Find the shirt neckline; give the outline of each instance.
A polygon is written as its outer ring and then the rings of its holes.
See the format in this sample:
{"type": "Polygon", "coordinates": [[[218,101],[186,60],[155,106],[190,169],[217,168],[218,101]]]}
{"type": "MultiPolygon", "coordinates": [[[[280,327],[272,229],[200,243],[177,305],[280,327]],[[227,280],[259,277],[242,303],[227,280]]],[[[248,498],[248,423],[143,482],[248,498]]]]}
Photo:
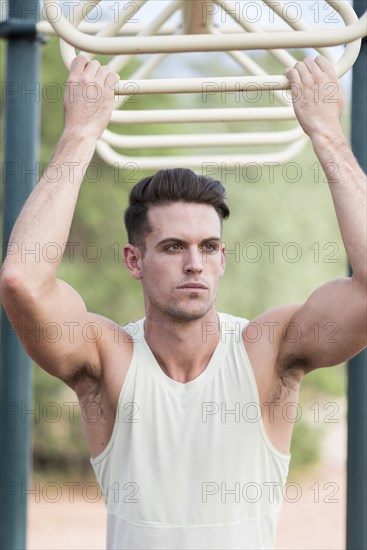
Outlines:
{"type": "Polygon", "coordinates": [[[160,384],[174,394],[185,397],[195,393],[210,381],[218,370],[222,363],[221,359],[224,353],[226,346],[226,338],[223,338],[223,334],[221,328],[225,320],[225,314],[217,312],[219,320],[220,334],[220,338],[204,371],[194,379],[186,383],[177,382],[165,374],[154,355],[145,338],[144,329],[145,318],[140,321],[139,332],[141,336],[139,340],[145,352],[149,357],[149,363],[145,367],[160,384]]]}

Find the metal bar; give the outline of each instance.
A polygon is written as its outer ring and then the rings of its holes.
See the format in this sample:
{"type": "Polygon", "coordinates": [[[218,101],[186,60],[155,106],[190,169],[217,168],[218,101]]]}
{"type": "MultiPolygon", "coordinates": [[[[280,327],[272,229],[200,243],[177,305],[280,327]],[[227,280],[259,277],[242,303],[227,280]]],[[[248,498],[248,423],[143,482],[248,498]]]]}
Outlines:
{"type": "MultiPolygon", "coordinates": [[[[154,20],[139,31],[138,36],[143,37],[153,34],[157,34],[157,32],[160,28],[181,6],[182,2],[177,0],[176,2],[170,3],[154,20]]],[[[70,67],[72,62],[76,55],[75,49],[61,38],[60,43],[60,49],[61,55],[66,66],[70,67]]],[[[118,55],[112,58],[108,63],[108,65],[113,71],[118,72],[122,70],[129,62],[133,58],[133,54],[127,55],[118,55]]],[[[74,17],[74,23],[77,27],[80,22],[83,12],[83,10],[79,9],[74,17]]],[[[154,56],[157,60],[162,60],[166,54],[157,54],[154,56]]],[[[145,77],[147,75],[136,76],[140,74],[138,70],[134,77],[141,78],[145,77]]],[[[150,66],[151,60],[145,61],[145,65],[150,66]]],[[[83,53],[88,57],[91,58],[95,55],[83,53]]],[[[125,101],[122,99],[117,105],[117,106],[125,101]]]]}
{"type": "Polygon", "coordinates": [[[164,156],[146,157],[127,156],[116,153],[104,140],[100,139],[97,144],[97,151],[101,158],[108,164],[113,165],[122,169],[133,166],[143,170],[154,170],[162,168],[173,168],[179,165],[183,165],[204,170],[205,166],[208,170],[208,175],[211,168],[216,169],[220,166],[225,163],[227,169],[233,167],[242,171],[245,164],[256,165],[260,165],[266,163],[282,163],[287,162],[292,159],[301,151],[307,141],[307,137],[302,137],[290,145],[278,152],[258,154],[218,155],[209,155],[205,154],[201,155],[164,156]]]}
{"type": "MultiPolygon", "coordinates": [[[[350,360],[348,366],[348,444],[347,477],[347,550],[359,550],[367,548],[367,351],[366,349],[350,360]]],[[[362,168],[367,174],[367,104],[366,100],[367,86],[367,41],[364,39],[359,56],[353,68],[352,103],[352,149],[362,168]]],[[[357,13],[361,13],[367,9],[367,0],[354,0],[354,8],[357,13]]]]}
{"type": "MultiPolygon", "coordinates": [[[[238,4],[232,2],[227,0],[212,0],[219,5],[221,9],[232,17],[242,28],[251,33],[255,33],[260,35],[266,33],[265,29],[251,22],[247,21],[245,17],[243,16],[242,11],[238,9],[238,4]]],[[[283,49],[277,49],[269,48],[267,52],[272,55],[286,67],[294,65],[296,61],[291,54],[287,51],[283,49]]],[[[307,28],[302,30],[311,30],[307,28]]]]}
{"type": "MultiPolygon", "coordinates": [[[[253,59],[246,53],[237,51],[227,51],[228,55],[234,59],[240,66],[246,69],[251,74],[260,76],[261,75],[267,75],[268,73],[253,59]]],[[[282,91],[275,91],[274,96],[282,103],[287,105],[288,101],[283,95],[282,91]]],[[[211,26],[211,32],[214,34],[218,34],[221,32],[216,28],[211,26]]],[[[290,56],[292,60],[288,66],[294,66],[297,61],[298,60],[290,56]]]]}
{"type": "MultiPolygon", "coordinates": [[[[182,2],[177,1],[171,4],[170,4],[149,24],[144,27],[137,35],[142,37],[157,34],[161,27],[181,6],[182,2]]],[[[113,58],[108,64],[110,68],[116,72],[120,72],[121,68],[126,66],[127,62],[134,56],[132,55],[121,55],[113,58]]],[[[164,59],[165,55],[159,54],[159,59],[164,59]]]]}
{"type": "Polygon", "coordinates": [[[207,0],[194,0],[196,1],[185,2],[182,11],[183,30],[183,34],[191,34],[195,35],[200,34],[204,34],[208,32],[208,27],[212,20],[212,15],[207,13],[206,7],[208,6],[207,0]]]}
{"type": "MultiPolygon", "coordinates": [[[[31,434],[30,415],[26,413],[21,417],[21,411],[29,411],[31,400],[31,361],[12,329],[5,313],[2,309],[2,334],[7,336],[2,338],[0,375],[1,383],[2,421],[0,427],[0,484],[3,498],[0,507],[0,547],[9,550],[24,550],[26,546],[26,492],[31,461],[31,434]]],[[[5,257],[7,243],[14,223],[37,178],[36,163],[38,156],[39,110],[39,100],[37,89],[39,82],[39,43],[35,35],[33,38],[9,37],[7,48],[6,80],[12,91],[5,97],[4,197],[3,232],[3,257],[5,257]]],[[[9,19],[22,12],[23,19],[35,23],[39,9],[38,0],[9,0],[9,19]]]]}
{"type": "Polygon", "coordinates": [[[32,21],[24,21],[20,18],[12,18],[4,21],[0,21],[0,38],[17,38],[21,37],[23,38],[30,37],[34,37],[37,33],[36,27],[32,21]]]}
{"type": "Polygon", "coordinates": [[[243,133],[235,132],[231,133],[203,134],[176,134],[154,135],[123,135],[107,130],[103,133],[102,138],[106,143],[119,148],[126,149],[155,148],[153,149],[179,147],[188,148],[229,146],[233,147],[245,145],[275,145],[289,143],[301,137],[304,133],[300,126],[298,126],[290,130],[275,132],[251,132],[243,133]]]}
{"type": "MultiPolygon", "coordinates": [[[[168,93],[200,93],[207,83],[207,79],[190,78],[186,79],[151,79],[147,81],[144,77],[144,81],[120,81],[116,86],[116,94],[124,97],[132,95],[168,93]]],[[[360,38],[347,45],[344,54],[335,67],[338,77],[343,76],[354,62],[358,55],[360,46],[360,38]]],[[[236,79],[224,78],[211,78],[210,84],[218,87],[224,85],[226,92],[238,91],[239,86],[244,90],[252,88],[253,78],[240,76],[236,79]]],[[[263,77],[259,76],[255,83],[259,90],[267,90],[270,84],[276,89],[280,90],[287,89],[289,85],[288,81],[283,75],[271,76],[263,75],[263,77]]],[[[161,38],[156,36],[136,36],[132,39],[104,38],[97,36],[91,37],[80,33],[90,44],[94,44],[101,40],[126,40],[130,41],[135,39],[139,40],[139,54],[147,51],[145,46],[153,39],[161,38]]],[[[350,27],[358,23],[358,19],[353,9],[345,2],[330,2],[329,3],[338,7],[345,23],[350,27]]],[[[254,25],[246,22],[241,18],[237,21],[247,29],[256,31],[241,35],[244,41],[248,36],[257,36],[267,38],[272,34],[278,37],[288,33],[268,33],[254,25]]],[[[76,54],[73,46],[62,40],[61,45],[61,52],[65,64],[69,69],[76,54]]],[[[292,56],[283,50],[269,49],[272,53],[283,60],[287,65],[292,65],[294,60],[292,56]]],[[[170,53],[176,51],[176,42],[184,37],[175,34],[175,40],[170,42],[170,53]]],[[[188,5],[184,5],[178,0],[168,6],[168,11],[173,7],[172,11],[181,5],[188,10],[188,5]]],[[[226,38],[210,25],[207,30],[211,30],[219,41],[226,38]]],[[[200,35],[185,36],[192,39],[191,49],[196,48],[193,44],[200,40],[200,35]]],[[[74,25],[79,25],[82,11],[80,8],[74,19],[74,25]]],[[[313,30],[304,31],[314,40],[316,35],[318,36],[320,31],[315,35],[313,30]]],[[[117,59],[125,58],[125,63],[133,53],[130,52],[128,56],[119,55],[117,59]]],[[[111,30],[117,31],[119,24],[113,23],[111,30]]],[[[95,52],[95,48],[91,46],[85,50],[95,52]]],[[[302,31],[287,34],[299,36],[302,31]]],[[[224,4],[222,0],[213,0],[220,5],[224,4]]],[[[167,16],[161,17],[162,23],[166,21],[167,16]]],[[[239,55],[238,52],[228,51],[233,55],[239,55]]],[[[137,10],[145,0],[140,0],[137,10]]],[[[75,27],[67,22],[72,29],[76,31],[75,27]]],[[[101,35],[110,33],[99,31],[101,35]]],[[[111,60],[110,65],[114,65],[115,60],[111,60]]],[[[327,48],[324,52],[330,57],[327,48]]],[[[303,23],[300,28],[307,28],[303,23]]],[[[142,30],[141,35],[148,34],[142,30]]],[[[55,2],[51,5],[55,10],[55,2]]],[[[149,26],[154,27],[155,21],[149,26]]],[[[208,35],[201,37],[207,39],[208,35]]],[[[92,58],[92,53],[87,55],[92,58]]],[[[64,17],[60,15],[57,19],[64,17]]]]}
{"type": "MultiPolygon", "coordinates": [[[[73,27],[64,16],[58,0],[44,0],[44,13],[58,34],[67,42],[77,48],[101,54],[144,53],[219,51],[253,49],[289,48],[310,47],[321,47],[344,44],[354,41],[367,34],[367,12],[362,16],[358,22],[340,29],[336,34],[335,30],[305,31],[293,32],[295,31],[260,33],[239,33],[235,35],[203,35],[175,36],[175,41],[169,36],[153,36],[142,40],[137,37],[92,37],[85,35],[73,27]]],[[[334,1],[339,6],[340,14],[343,15],[343,4],[346,4],[345,0],[334,1]]]]}
{"type": "MultiPolygon", "coordinates": [[[[146,27],[141,23],[128,23],[116,32],[116,36],[136,36],[146,27]]],[[[77,25],[79,31],[85,34],[91,35],[95,35],[105,26],[104,22],[89,23],[84,21],[77,25]]],[[[53,36],[57,36],[57,32],[48,21],[42,20],[37,25],[37,32],[47,35],[53,36]]],[[[239,32],[238,25],[215,25],[222,34],[238,34],[239,32]]],[[[169,22],[156,34],[163,35],[173,35],[177,30],[177,25],[169,22]]],[[[273,32],[276,26],[274,22],[271,26],[263,26],[266,32],[273,32]]],[[[283,28],[278,28],[279,32],[282,32],[283,28]]],[[[189,0],[181,0],[185,2],[189,0]]]]}
{"type": "MultiPolygon", "coordinates": [[[[131,36],[139,34],[145,27],[145,25],[138,23],[128,23],[118,30],[115,36],[131,36]]],[[[86,34],[95,35],[105,26],[105,22],[90,23],[83,21],[78,26],[79,31],[86,34]]],[[[42,20],[37,25],[37,31],[43,34],[48,35],[57,36],[56,31],[48,21],[42,20]]],[[[168,24],[156,34],[171,35],[175,32],[177,25],[172,24],[168,24]]],[[[232,32],[238,32],[238,30],[235,31],[232,27],[232,32]]]]}
{"type": "Polygon", "coordinates": [[[184,123],[207,122],[232,122],[268,120],[294,120],[295,118],[293,107],[258,107],[256,108],[227,108],[189,109],[182,109],[176,110],[172,109],[162,110],[143,110],[139,111],[129,110],[114,111],[111,118],[111,122],[123,124],[145,124],[168,123],[184,123]]]}
{"type": "MultiPolygon", "coordinates": [[[[311,31],[312,29],[301,19],[299,19],[297,13],[294,12],[290,14],[292,11],[292,5],[286,4],[277,0],[263,0],[268,6],[271,9],[290,26],[297,31],[311,31]]],[[[357,19],[354,11],[349,4],[343,4],[343,19],[346,24],[351,24],[355,23],[357,19]]],[[[317,51],[322,55],[326,57],[333,62],[334,60],[333,52],[328,48],[317,48],[317,51]]],[[[325,0],[338,14],[338,6],[332,2],[325,0]]],[[[312,32],[316,32],[314,28],[312,32]]]]}
{"type": "MultiPolygon", "coordinates": [[[[118,95],[135,95],[171,93],[205,93],[211,87],[212,91],[225,92],[245,91],[250,90],[284,90],[289,88],[289,81],[284,75],[268,75],[256,76],[219,77],[168,79],[128,80],[121,80],[116,84],[115,93],[118,95]]],[[[351,48],[346,48],[343,56],[335,66],[334,68],[338,77],[341,78],[349,69],[353,64],[358,56],[361,40],[359,40],[357,45],[354,41],[351,48]]],[[[364,17],[367,23],[367,11],[364,17]]],[[[214,35],[221,39],[222,36],[214,35]]]]}
{"type": "Polygon", "coordinates": [[[207,96],[215,93],[222,93],[266,90],[270,91],[275,90],[283,90],[289,88],[289,80],[283,75],[273,76],[275,75],[259,76],[255,75],[253,76],[207,77],[180,78],[168,79],[145,79],[139,80],[135,79],[119,81],[116,85],[115,93],[118,95],[138,95],[192,93],[199,93],[207,96]]]}
{"type": "MultiPolygon", "coordinates": [[[[123,14],[123,7],[120,6],[118,17],[113,20],[106,23],[97,33],[94,38],[99,37],[110,37],[116,35],[125,24],[127,20],[132,18],[141,8],[148,0],[136,0],[130,4],[133,9],[127,14],[123,14]]],[[[79,23],[83,17],[84,10],[80,8],[85,8],[85,5],[81,4],[79,6],[79,12],[78,16],[80,16],[79,23]]],[[[81,51],[80,53],[86,55],[86,52],[81,51]]],[[[78,25],[74,23],[74,26],[77,27],[78,25]]]]}

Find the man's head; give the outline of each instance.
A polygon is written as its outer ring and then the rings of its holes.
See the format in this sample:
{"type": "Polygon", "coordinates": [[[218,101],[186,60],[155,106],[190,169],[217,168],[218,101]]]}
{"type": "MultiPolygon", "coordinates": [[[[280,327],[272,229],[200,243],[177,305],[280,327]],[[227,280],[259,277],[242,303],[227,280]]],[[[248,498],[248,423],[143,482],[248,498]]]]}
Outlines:
{"type": "Polygon", "coordinates": [[[229,217],[230,211],[225,202],[226,192],[221,182],[207,177],[197,175],[191,169],[178,168],[158,171],[155,175],[140,180],[132,189],[129,196],[129,204],[124,217],[129,243],[140,248],[141,252],[145,253],[145,238],[152,230],[148,214],[150,207],[177,202],[204,204],[211,206],[215,209],[221,222],[229,217]]]}
{"type": "Polygon", "coordinates": [[[141,180],[131,191],[129,206],[125,213],[125,222],[129,241],[124,250],[125,263],[133,277],[142,281],[147,315],[154,310],[178,321],[185,322],[203,317],[214,304],[219,279],[224,272],[225,260],[225,249],[221,241],[222,223],[229,215],[229,209],[225,202],[225,190],[221,182],[195,174],[191,170],[179,168],[168,170],[161,170],[153,176],[141,180]]]}

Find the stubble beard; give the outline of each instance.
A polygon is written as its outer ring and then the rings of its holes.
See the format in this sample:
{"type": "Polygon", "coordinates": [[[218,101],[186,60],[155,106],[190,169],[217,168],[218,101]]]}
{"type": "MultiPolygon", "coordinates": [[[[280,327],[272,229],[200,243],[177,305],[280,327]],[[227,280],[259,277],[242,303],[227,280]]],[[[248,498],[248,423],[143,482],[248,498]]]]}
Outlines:
{"type": "Polygon", "coordinates": [[[155,296],[149,296],[150,303],[159,311],[176,323],[185,324],[201,319],[206,315],[213,305],[215,300],[215,295],[210,297],[210,299],[202,302],[197,293],[194,291],[187,296],[187,301],[182,304],[173,299],[169,300],[167,303],[163,303],[157,300],[155,296]],[[192,306],[196,301],[196,306],[192,308],[192,306]]]}

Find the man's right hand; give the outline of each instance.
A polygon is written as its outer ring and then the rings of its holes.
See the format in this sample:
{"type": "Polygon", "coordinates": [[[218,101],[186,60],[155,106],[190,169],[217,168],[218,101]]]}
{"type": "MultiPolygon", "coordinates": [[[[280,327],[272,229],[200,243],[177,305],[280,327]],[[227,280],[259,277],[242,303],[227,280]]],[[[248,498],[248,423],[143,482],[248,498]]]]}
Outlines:
{"type": "Polygon", "coordinates": [[[119,80],[119,75],[111,70],[107,66],[103,66],[96,60],[89,61],[86,57],[79,55],[73,60],[65,92],[64,102],[65,110],[65,132],[72,135],[85,136],[85,137],[99,139],[109,123],[113,109],[115,96],[114,91],[115,85],[119,80]]]}

